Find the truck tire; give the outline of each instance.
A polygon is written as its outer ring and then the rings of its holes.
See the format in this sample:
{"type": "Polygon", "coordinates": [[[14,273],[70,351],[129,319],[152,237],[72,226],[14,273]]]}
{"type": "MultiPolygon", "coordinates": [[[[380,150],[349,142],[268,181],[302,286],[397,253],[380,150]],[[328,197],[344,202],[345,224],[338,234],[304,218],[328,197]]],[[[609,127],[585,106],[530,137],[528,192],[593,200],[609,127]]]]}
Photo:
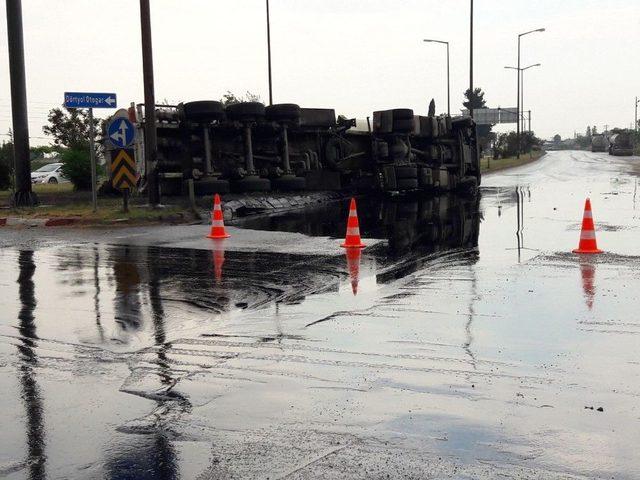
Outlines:
{"type": "Polygon", "coordinates": [[[250,176],[241,179],[235,182],[235,188],[237,191],[242,193],[256,191],[271,191],[271,183],[268,179],[255,176],[250,176]]]}
{"type": "Polygon", "coordinates": [[[306,179],[302,177],[299,177],[291,175],[286,175],[275,179],[271,182],[274,189],[283,191],[287,191],[304,190],[306,187],[306,179]]]}
{"type": "Polygon", "coordinates": [[[451,119],[451,125],[453,129],[457,129],[468,128],[472,126],[473,124],[473,119],[470,117],[456,117],[451,119]]]}
{"type": "Polygon", "coordinates": [[[387,142],[382,140],[377,139],[374,144],[374,147],[376,154],[378,158],[387,158],[389,155],[389,147],[387,142]]]}
{"type": "Polygon", "coordinates": [[[393,133],[409,133],[414,131],[414,121],[413,117],[409,119],[393,119],[393,133]]]}
{"type": "Polygon", "coordinates": [[[215,101],[195,101],[193,102],[188,102],[183,104],[183,110],[185,118],[190,121],[199,122],[205,122],[218,121],[224,119],[225,114],[224,112],[224,108],[221,102],[215,101]]]}
{"type": "Polygon", "coordinates": [[[396,175],[396,179],[416,179],[418,170],[416,165],[396,165],[395,167],[396,175]]]}
{"type": "Polygon", "coordinates": [[[300,109],[299,105],[295,104],[290,104],[286,103],[284,104],[280,104],[270,105],[265,108],[265,113],[267,120],[279,122],[280,121],[285,121],[289,122],[292,121],[297,122],[300,118],[300,109]]]}
{"type": "MultiPolygon", "coordinates": [[[[215,178],[206,178],[206,177],[200,180],[194,181],[194,191],[196,195],[203,195],[222,194],[230,192],[230,186],[229,181],[215,178]]],[[[187,191],[187,187],[185,183],[184,191],[187,191]]]]}
{"type": "Polygon", "coordinates": [[[265,105],[259,102],[240,102],[242,103],[232,104],[227,106],[226,109],[227,116],[232,120],[241,121],[255,121],[265,117],[265,105]]]}
{"type": "Polygon", "coordinates": [[[458,182],[458,189],[463,195],[468,196],[472,196],[476,194],[478,186],[476,177],[466,176],[458,182]]]}
{"type": "Polygon", "coordinates": [[[409,120],[413,121],[414,115],[414,113],[412,109],[400,108],[398,109],[393,109],[392,112],[392,117],[395,124],[396,119],[397,120],[409,120]]]}
{"type": "Polygon", "coordinates": [[[417,190],[418,188],[418,178],[402,178],[400,179],[396,179],[396,183],[398,191],[402,191],[417,190]]]}

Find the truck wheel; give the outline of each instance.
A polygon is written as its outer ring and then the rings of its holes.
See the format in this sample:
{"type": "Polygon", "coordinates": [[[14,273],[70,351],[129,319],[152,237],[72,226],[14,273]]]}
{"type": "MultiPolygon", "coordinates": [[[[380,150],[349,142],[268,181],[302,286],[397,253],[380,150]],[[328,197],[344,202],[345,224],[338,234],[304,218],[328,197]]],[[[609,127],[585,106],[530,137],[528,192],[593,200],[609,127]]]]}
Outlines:
{"type": "Polygon", "coordinates": [[[414,115],[414,113],[412,109],[400,108],[398,109],[393,109],[392,112],[392,116],[394,123],[398,120],[409,120],[413,121],[414,115]]]}
{"type": "Polygon", "coordinates": [[[285,175],[272,181],[273,188],[277,190],[286,191],[304,190],[306,187],[306,179],[302,177],[299,177],[291,175],[285,175]]]}
{"type": "Polygon", "coordinates": [[[271,191],[271,183],[268,179],[255,176],[249,176],[235,182],[236,190],[242,193],[246,192],[259,191],[271,191]]]}
{"type": "Polygon", "coordinates": [[[413,118],[409,119],[393,119],[393,133],[410,133],[414,131],[414,127],[415,123],[413,118]]]}
{"type": "Polygon", "coordinates": [[[476,194],[478,186],[476,177],[467,176],[462,179],[458,184],[458,190],[464,195],[472,196],[476,194]]]}
{"type": "MultiPolygon", "coordinates": [[[[194,190],[196,195],[211,195],[216,193],[221,194],[228,193],[230,189],[229,181],[220,179],[212,178],[206,178],[206,177],[200,180],[194,181],[194,190]]],[[[186,186],[185,189],[186,192],[186,186]]]]}
{"type": "Polygon", "coordinates": [[[402,178],[400,179],[396,179],[396,183],[398,191],[403,191],[414,190],[418,189],[418,178],[402,178]]]}
{"type": "Polygon", "coordinates": [[[395,165],[396,177],[398,179],[417,179],[417,170],[418,172],[417,166],[411,165],[395,165]]]}
{"type": "Polygon", "coordinates": [[[295,122],[299,121],[300,117],[300,109],[299,105],[295,104],[290,104],[287,103],[283,104],[278,104],[267,106],[265,109],[265,115],[268,120],[277,122],[282,121],[291,121],[295,122]]]}
{"type": "Polygon", "coordinates": [[[265,114],[265,105],[259,102],[240,102],[242,103],[232,104],[227,106],[226,109],[227,116],[232,120],[243,121],[255,121],[264,118],[265,114]]]}
{"type": "Polygon", "coordinates": [[[183,104],[183,110],[185,118],[188,120],[196,122],[205,122],[218,121],[224,119],[224,108],[221,102],[215,101],[195,101],[193,102],[188,102],[183,104]]]}

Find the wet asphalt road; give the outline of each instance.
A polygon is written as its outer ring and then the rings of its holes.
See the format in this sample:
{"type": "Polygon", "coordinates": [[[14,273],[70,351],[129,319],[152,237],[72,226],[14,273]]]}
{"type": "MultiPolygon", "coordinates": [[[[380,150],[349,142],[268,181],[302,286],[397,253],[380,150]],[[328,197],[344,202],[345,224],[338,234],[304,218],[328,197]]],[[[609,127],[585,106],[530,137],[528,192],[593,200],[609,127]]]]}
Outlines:
{"type": "Polygon", "coordinates": [[[359,256],[346,257],[339,246],[348,207],[340,203],[314,210],[248,220],[229,229],[233,237],[215,246],[203,237],[203,226],[86,230],[44,229],[0,229],[0,426],[0,478],[199,478],[640,478],[640,402],[640,322],[637,315],[640,257],[637,194],[640,159],[585,152],[551,152],[537,163],[484,178],[481,201],[451,197],[394,202],[363,199],[359,202],[362,230],[370,246],[359,256]],[[584,197],[591,196],[599,244],[607,254],[582,258],[568,253],[577,245],[584,197]]]}

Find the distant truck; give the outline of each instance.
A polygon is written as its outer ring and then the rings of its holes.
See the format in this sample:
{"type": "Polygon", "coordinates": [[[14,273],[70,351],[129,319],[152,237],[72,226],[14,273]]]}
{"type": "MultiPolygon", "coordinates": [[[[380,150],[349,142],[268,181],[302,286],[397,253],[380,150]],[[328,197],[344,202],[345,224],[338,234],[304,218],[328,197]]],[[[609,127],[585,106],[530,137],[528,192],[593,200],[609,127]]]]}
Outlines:
{"type": "Polygon", "coordinates": [[[629,132],[621,132],[611,135],[609,138],[609,155],[625,156],[629,156],[633,155],[634,147],[633,140],[629,132]]]}
{"type": "Polygon", "coordinates": [[[597,134],[592,136],[591,145],[591,152],[607,152],[608,143],[607,138],[602,134],[597,134]]]}

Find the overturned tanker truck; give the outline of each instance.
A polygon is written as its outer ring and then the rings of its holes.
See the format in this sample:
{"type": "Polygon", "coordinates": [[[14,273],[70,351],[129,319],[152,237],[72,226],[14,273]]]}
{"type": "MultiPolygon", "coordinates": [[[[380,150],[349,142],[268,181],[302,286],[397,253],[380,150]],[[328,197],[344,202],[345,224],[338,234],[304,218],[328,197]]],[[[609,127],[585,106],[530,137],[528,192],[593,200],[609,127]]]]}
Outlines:
{"type": "MultiPolygon", "coordinates": [[[[480,182],[480,173],[476,126],[471,117],[427,116],[415,115],[412,109],[396,109],[373,112],[373,119],[367,118],[366,123],[336,115],[334,109],[302,108],[294,104],[276,104],[268,106],[258,102],[243,102],[225,106],[219,101],[195,101],[172,106],[158,105],[156,111],[158,143],[158,174],[162,195],[185,195],[188,180],[193,179],[196,194],[243,192],[326,190],[377,191],[396,193],[461,190],[474,193],[480,182]]],[[[134,114],[142,132],[144,123],[143,105],[138,105],[134,114]]]]}

